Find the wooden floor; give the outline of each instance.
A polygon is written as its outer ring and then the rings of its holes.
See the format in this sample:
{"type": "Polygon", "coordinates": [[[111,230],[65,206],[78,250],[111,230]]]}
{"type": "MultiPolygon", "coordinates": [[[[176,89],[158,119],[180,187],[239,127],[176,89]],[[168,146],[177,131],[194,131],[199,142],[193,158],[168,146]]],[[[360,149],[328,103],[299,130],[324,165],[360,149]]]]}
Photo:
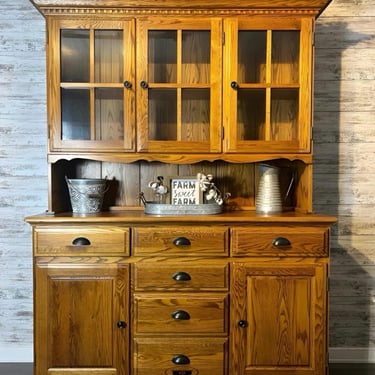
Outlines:
{"type": "MultiPolygon", "coordinates": [[[[375,364],[331,364],[330,367],[329,375],[375,375],[375,364]]],[[[31,375],[33,374],[32,370],[33,366],[29,363],[24,363],[20,364],[16,363],[0,363],[0,375],[31,375]]]]}

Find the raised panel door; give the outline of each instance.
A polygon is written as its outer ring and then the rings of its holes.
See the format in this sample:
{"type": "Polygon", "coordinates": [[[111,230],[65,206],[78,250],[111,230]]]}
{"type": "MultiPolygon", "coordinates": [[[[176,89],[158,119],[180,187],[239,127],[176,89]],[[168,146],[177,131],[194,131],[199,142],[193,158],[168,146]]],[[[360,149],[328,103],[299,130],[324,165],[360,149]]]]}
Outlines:
{"type": "Polygon", "coordinates": [[[37,355],[35,367],[35,375],[45,375],[80,374],[84,371],[94,375],[108,374],[127,375],[129,370],[129,349],[128,292],[129,278],[128,265],[112,264],[96,264],[92,261],[87,263],[43,263],[43,259],[36,264],[35,271],[35,351],[37,355]]]}
{"type": "Polygon", "coordinates": [[[326,326],[327,322],[326,283],[326,267],[325,263],[269,265],[254,263],[235,263],[232,269],[231,278],[231,374],[244,375],[284,374],[289,375],[321,375],[326,374],[326,353],[327,349],[326,326]]]}

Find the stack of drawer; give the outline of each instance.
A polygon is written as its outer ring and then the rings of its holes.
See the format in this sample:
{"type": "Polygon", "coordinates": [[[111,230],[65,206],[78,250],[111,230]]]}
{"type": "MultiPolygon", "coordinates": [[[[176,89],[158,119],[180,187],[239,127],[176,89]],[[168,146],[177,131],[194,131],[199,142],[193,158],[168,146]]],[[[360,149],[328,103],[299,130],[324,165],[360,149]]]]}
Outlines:
{"type": "Polygon", "coordinates": [[[228,304],[229,272],[228,268],[229,242],[227,227],[187,227],[177,226],[172,228],[150,227],[136,227],[132,229],[132,253],[139,259],[133,265],[133,358],[134,374],[141,375],[151,374],[156,375],[224,375],[227,369],[228,319],[229,308],[228,304]]]}

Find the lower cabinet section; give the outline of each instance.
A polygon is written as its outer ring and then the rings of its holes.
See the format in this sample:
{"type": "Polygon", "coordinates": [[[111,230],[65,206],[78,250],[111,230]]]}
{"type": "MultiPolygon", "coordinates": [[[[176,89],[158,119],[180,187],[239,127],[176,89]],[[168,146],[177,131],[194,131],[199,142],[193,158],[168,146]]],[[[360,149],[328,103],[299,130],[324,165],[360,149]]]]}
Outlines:
{"type": "Polygon", "coordinates": [[[133,354],[134,375],[223,375],[227,374],[227,348],[228,342],[226,338],[204,338],[200,339],[172,338],[136,338],[134,341],[134,356],[133,354]]]}
{"type": "Polygon", "coordinates": [[[114,263],[110,264],[95,262],[92,258],[90,263],[83,263],[76,260],[72,263],[44,263],[42,258],[35,266],[35,350],[36,354],[35,369],[35,375],[80,375],[85,372],[94,375],[128,375],[129,361],[129,322],[128,315],[129,305],[128,301],[129,289],[129,265],[114,263]]]}
{"type": "Polygon", "coordinates": [[[34,225],[34,319],[35,375],[327,375],[328,308],[329,226],[326,222],[300,223],[297,216],[294,223],[280,224],[255,223],[231,222],[224,215],[222,225],[214,222],[214,246],[209,245],[210,222],[199,226],[174,223],[168,230],[161,224],[137,226],[121,222],[117,225],[96,219],[95,225],[84,222],[95,219],[86,218],[68,225],[66,235],[62,225],[43,223],[34,225]],[[114,251],[113,255],[109,255],[107,246],[114,251]],[[158,239],[149,245],[147,239],[158,239]],[[87,241],[73,241],[84,237],[87,241]]]}

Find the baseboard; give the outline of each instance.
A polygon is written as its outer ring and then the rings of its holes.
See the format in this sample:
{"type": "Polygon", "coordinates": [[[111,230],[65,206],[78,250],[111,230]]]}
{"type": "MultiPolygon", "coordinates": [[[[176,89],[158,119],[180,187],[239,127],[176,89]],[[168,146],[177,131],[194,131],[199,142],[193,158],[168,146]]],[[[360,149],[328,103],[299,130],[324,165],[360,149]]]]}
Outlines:
{"type": "Polygon", "coordinates": [[[375,363],[375,348],[329,348],[329,359],[330,363],[375,363]]]}
{"type": "Polygon", "coordinates": [[[8,347],[0,345],[0,363],[11,363],[15,362],[20,363],[32,363],[33,361],[33,349],[32,345],[28,346],[25,345],[16,347],[17,346],[8,346],[8,347]]]}

